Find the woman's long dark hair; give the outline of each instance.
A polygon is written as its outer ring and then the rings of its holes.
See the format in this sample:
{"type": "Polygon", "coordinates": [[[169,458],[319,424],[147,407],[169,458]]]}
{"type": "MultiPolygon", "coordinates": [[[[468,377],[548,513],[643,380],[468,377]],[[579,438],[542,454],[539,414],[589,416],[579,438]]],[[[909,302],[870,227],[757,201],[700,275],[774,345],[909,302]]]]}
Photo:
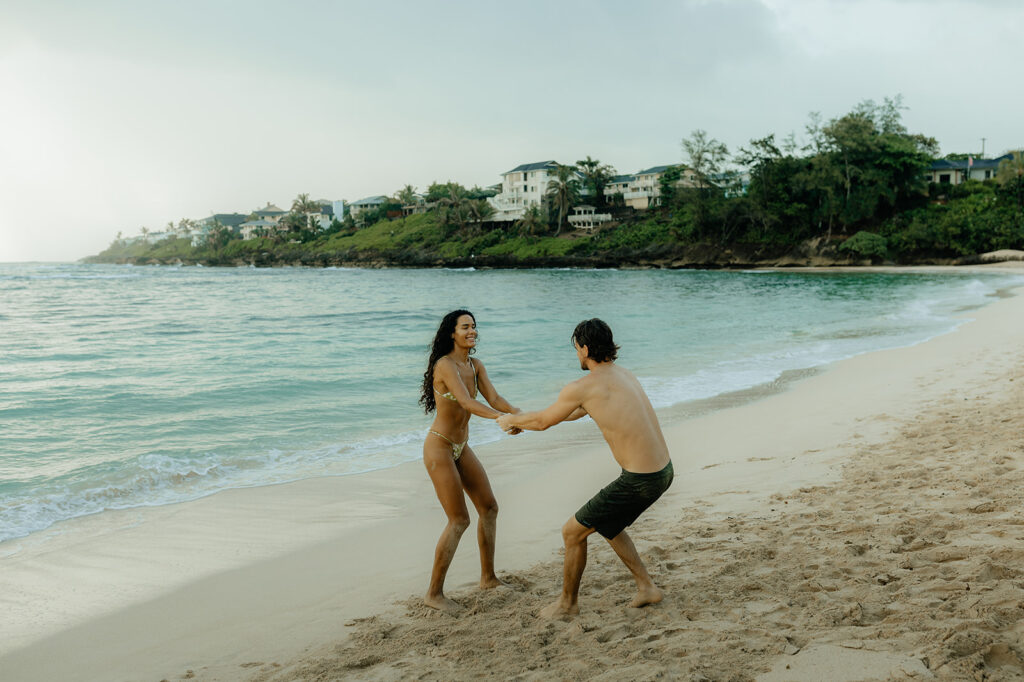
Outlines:
{"type": "MultiPolygon", "coordinates": [[[[458,319],[463,315],[469,315],[475,321],[475,317],[469,310],[459,309],[446,314],[441,322],[433,340],[427,367],[424,375],[421,395],[419,402],[428,414],[434,411],[436,407],[433,385],[434,368],[437,361],[452,351],[454,347],[454,340],[452,336],[456,327],[458,319]]],[[[469,351],[474,352],[475,348],[469,351]]]]}

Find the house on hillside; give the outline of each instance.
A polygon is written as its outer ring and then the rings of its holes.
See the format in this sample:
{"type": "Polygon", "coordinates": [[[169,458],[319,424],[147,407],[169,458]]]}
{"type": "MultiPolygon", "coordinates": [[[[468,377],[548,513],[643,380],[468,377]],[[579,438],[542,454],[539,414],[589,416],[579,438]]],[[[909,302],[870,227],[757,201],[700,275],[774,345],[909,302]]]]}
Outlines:
{"type": "MultiPolygon", "coordinates": [[[[636,209],[644,210],[656,205],[660,202],[661,189],[660,187],[661,179],[665,172],[671,168],[678,167],[682,171],[677,186],[684,187],[696,187],[696,172],[680,164],[669,165],[661,165],[642,170],[630,176],[626,189],[622,192],[626,205],[636,209]]],[[[607,189],[604,195],[608,196],[607,189]]]]}
{"type": "Polygon", "coordinates": [[[196,228],[191,237],[191,245],[195,247],[204,243],[211,230],[218,224],[228,228],[233,232],[237,234],[241,234],[241,226],[246,220],[246,215],[238,213],[214,214],[199,220],[195,224],[196,228]]]}
{"type": "Polygon", "coordinates": [[[498,194],[487,199],[496,212],[490,220],[497,221],[513,222],[522,218],[527,208],[540,205],[546,193],[549,181],[555,177],[555,172],[559,164],[552,160],[522,164],[502,174],[501,188],[498,194]]]}
{"type": "Polygon", "coordinates": [[[247,221],[240,226],[240,233],[243,239],[251,239],[272,234],[280,230],[281,226],[278,221],[260,219],[247,221]]]}
{"type": "Polygon", "coordinates": [[[288,212],[268,202],[264,208],[253,211],[251,215],[252,219],[239,225],[239,230],[243,239],[249,239],[274,233],[281,230],[280,221],[288,212]]]}
{"type": "Polygon", "coordinates": [[[246,221],[248,216],[238,213],[214,214],[196,222],[197,227],[201,229],[205,227],[212,227],[216,222],[235,231],[246,221]]]}
{"type": "Polygon", "coordinates": [[[606,200],[610,201],[611,197],[616,194],[622,194],[624,197],[634,176],[629,174],[625,175],[618,175],[609,180],[605,186],[603,193],[606,200]]]}
{"type": "Polygon", "coordinates": [[[574,229],[592,232],[603,224],[612,221],[612,215],[609,213],[596,213],[596,207],[588,205],[579,205],[572,208],[573,215],[568,216],[568,221],[574,229]]]}
{"type": "Polygon", "coordinates": [[[367,197],[351,203],[347,205],[349,213],[355,219],[359,214],[369,210],[377,208],[388,202],[388,197],[383,195],[376,195],[378,196],[367,197]]]}
{"type": "Polygon", "coordinates": [[[335,216],[334,209],[334,200],[321,199],[314,202],[319,206],[319,213],[307,213],[307,228],[316,231],[322,231],[329,228],[335,216]]]}
{"type": "Polygon", "coordinates": [[[258,220],[269,220],[274,222],[278,221],[289,212],[268,202],[264,208],[256,210],[251,214],[258,220]]]}
{"type": "Polygon", "coordinates": [[[1006,159],[1011,159],[1013,155],[1008,153],[993,159],[986,159],[969,157],[963,160],[955,160],[939,159],[932,162],[924,175],[929,183],[958,185],[969,179],[984,181],[995,177],[1000,162],[1006,159]]]}

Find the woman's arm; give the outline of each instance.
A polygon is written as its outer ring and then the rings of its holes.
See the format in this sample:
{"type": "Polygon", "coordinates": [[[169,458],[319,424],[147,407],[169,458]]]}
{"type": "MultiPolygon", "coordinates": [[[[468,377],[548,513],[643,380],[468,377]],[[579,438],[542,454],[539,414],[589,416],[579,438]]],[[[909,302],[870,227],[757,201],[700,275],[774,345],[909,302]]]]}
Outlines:
{"type": "Polygon", "coordinates": [[[471,397],[460,375],[454,362],[447,358],[442,358],[435,363],[434,376],[435,380],[441,379],[447,389],[456,399],[459,405],[470,413],[484,418],[495,419],[503,413],[471,397]]]}
{"type": "Polygon", "coordinates": [[[520,410],[509,403],[506,399],[499,395],[490,380],[483,363],[479,360],[471,360],[477,369],[477,379],[480,392],[491,406],[500,411],[506,413],[518,413],[520,410]]]}

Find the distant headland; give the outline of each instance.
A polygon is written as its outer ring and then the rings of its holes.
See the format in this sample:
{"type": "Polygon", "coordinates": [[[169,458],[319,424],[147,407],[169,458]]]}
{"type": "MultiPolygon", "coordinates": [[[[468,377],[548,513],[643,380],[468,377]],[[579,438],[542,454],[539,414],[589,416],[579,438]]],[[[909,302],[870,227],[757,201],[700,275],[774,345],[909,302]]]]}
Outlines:
{"type": "Polygon", "coordinates": [[[1024,247],[1024,152],[1011,150],[993,159],[971,154],[950,154],[937,159],[938,145],[932,137],[909,133],[903,125],[899,97],[877,104],[867,100],[843,116],[825,122],[814,113],[806,127],[806,139],[763,137],[730,154],[726,146],[699,129],[681,141],[686,163],[658,165],[627,175],[589,156],[569,166],[552,160],[521,164],[501,174],[501,182],[490,187],[467,188],[456,182],[432,183],[424,193],[409,184],[390,195],[378,195],[354,201],[313,199],[299,194],[287,210],[271,204],[247,213],[225,213],[171,223],[159,232],[144,227],[137,237],[118,236],[106,250],[84,260],[93,263],[244,265],[459,267],[739,267],[973,263],[994,252],[1010,257],[1024,247]]]}

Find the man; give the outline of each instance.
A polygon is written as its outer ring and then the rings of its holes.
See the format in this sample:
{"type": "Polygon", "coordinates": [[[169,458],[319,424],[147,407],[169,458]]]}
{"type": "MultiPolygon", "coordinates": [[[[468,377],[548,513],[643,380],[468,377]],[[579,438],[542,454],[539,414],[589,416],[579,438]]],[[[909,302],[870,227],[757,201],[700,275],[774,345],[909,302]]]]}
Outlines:
{"type": "Polygon", "coordinates": [[[555,402],[544,410],[501,416],[496,420],[502,429],[544,430],[563,421],[573,420],[589,414],[599,427],[622,471],[620,477],[600,491],[567,521],[562,530],[565,547],[563,586],[559,599],[538,614],[546,619],[578,614],[578,591],[586,562],[588,537],[596,531],[605,538],[632,574],[637,584],[637,593],[629,606],[640,607],[661,601],[663,594],[653,582],[625,529],[635,521],[671,485],[673,470],[666,443],[650,401],[635,376],[615,363],[618,347],[607,324],[596,318],[581,322],[574,330],[572,340],[582,369],[589,374],[564,387],[555,402]]]}

